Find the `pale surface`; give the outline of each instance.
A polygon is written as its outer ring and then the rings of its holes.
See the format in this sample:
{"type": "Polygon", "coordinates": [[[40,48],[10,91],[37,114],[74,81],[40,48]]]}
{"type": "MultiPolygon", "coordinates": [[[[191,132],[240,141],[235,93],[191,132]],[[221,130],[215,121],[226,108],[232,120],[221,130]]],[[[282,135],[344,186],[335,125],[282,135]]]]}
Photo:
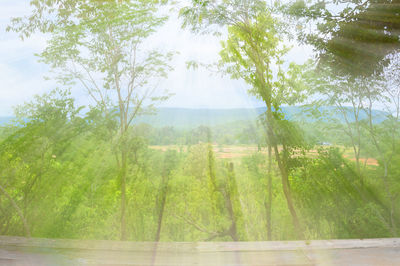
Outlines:
{"type": "Polygon", "coordinates": [[[216,265],[400,265],[400,239],[396,238],[386,239],[343,240],[290,241],[254,242],[231,242],[167,243],[100,241],[59,240],[0,236],[0,265],[205,265],[209,266],[216,265]]]}

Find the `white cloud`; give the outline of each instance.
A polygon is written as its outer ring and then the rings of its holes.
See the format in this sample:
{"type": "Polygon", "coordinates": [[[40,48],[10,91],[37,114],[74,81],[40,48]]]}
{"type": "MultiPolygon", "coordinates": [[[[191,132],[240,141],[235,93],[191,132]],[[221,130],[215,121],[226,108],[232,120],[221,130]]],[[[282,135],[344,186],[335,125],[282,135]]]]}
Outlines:
{"type": "Polygon", "coordinates": [[[2,82],[0,88],[0,115],[11,115],[13,106],[20,104],[31,99],[33,95],[43,93],[54,87],[54,83],[53,85],[52,82],[45,82],[40,78],[33,77],[28,79],[24,73],[5,64],[0,64],[0,79],[2,82]]]}
{"type": "MultiPolygon", "coordinates": [[[[197,108],[201,107],[218,108],[247,107],[253,106],[258,103],[246,94],[247,86],[244,82],[231,80],[227,77],[211,76],[205,69],[199,69],[195,71],[186,69],[186,60],[197,60],[207,63],[217,60],[220,47],[220,42],[218,38],[211,36],[196,36],[186,30],[181,29],[180,22],[176,17],[172,17],[156,34],[149,39],[147,43],[149,47],[160,48],[165,51],[174,50],[180,53],[173,62],[174,71],[170,73],[169,78],[160,84],[163,89],[167,88],[171,92],[176,94],[163,106],[178,107],[190,107],[197,108]]],[[[39,94],[56,87],[55,82],[44,81],[43,76],[48,74],[48,67],[42,63],[38,63],[34,53],[38,53],[46,46],[46,38],[42,35],[36,34],[22,42],[15,33],[4,31],[11,17],[22,16],[30,13],[29,0],[20,1],[10,0],[2,0],[0,5],[0,116],[10,114],[14,105],[20,104],[29,99],[35,94],[39,94]]],[[[312,51],[308,48],[295,47],[289,56],[291,60],[298,62],[304,61],[312,51]]],[[[85,91],[77,87],[72,90],[79,104],[86,104],[90,101],[85,91]]]]}
{"type": "Polygon", "coordinates": [[[0,10],[0,102],[0,115],[8,115],[12,114],[12,107],[22,103],[31,99],[33,95],[42,93],[54,87],[54,82],[45,82],[42,75],[47,72],[48,68],[44,64],[38,63],[36,59],[33,54],[39,52],[46,46],[46,40],[42,35],[36,34],[24,41],[20,40],[17,33],[11,32],[6,32],[6,28],[12,17],[22,16],[28,14],[30,10],[29,1],[18,1],[2,0],[0,10]]]}

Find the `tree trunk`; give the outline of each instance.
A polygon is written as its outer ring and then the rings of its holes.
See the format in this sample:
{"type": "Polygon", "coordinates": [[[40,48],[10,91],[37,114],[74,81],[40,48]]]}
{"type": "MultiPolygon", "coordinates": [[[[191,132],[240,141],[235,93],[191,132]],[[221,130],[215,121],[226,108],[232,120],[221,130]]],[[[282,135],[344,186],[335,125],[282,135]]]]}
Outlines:
{"type": "Polygon", "coordinates": [[[396,224],[394,217],[394,198],[390,190],[390,187],[388,177],[388,164],[385,159],[384,162],[384,174],[383,176],[385,188],[387,194],[390,201],[390,219],[391,229],[391,233],[393,237],[397,235],[397,231],[396,224]]]}
{"type": "Polygon", "coordinates": [[[272,217],[272,150],[271,145],[272,144],[268,143],[268,171],[267,175],[268,181],[267,179],[268,185],[267,183],[268,189],[268,198],[266,204],[266,209],[267,229],[267,240],[271,241],[272,239],[272,227],[271,223],[272,217]]]}
{"type": "Polygon", "coordinates": [[[158,219],[157,231],[156,233],[155,240],[157,243],[160,239],[161,228],[162,226],[163,215],[165,207],[166,199],[167,195],[168,183],[168,175],[167,177],[165,172],[163,175],[163,177],[161,191],[161,200],[159,204],[159,208],[158,219]]]}
{"type": "Polygon", "coordinates": [[[121,167],[120,172],[121,170],[120,176],[121,180],[121,240],[123,241],[127,239],[126,226],[126,179],[127,158],[126,154],[125,147],[122,147],[121,158],[121,167]]]}
{"type": "Polygon", "coordinates": [[[13,207],[14,207],[18,214],[20,218],[23,223],[24,228],[26,236],[29,237],[31,237],[31,235],[29,227],[27,222],[21,210],[16,203],[5,189],[0,185],[0,189],[3,194],[9,199],[13,207]]]}
{"type": "Polygon", "coordinates": [[[215,229],[218,230],[220,225],[219,221],[219,217],[222,213],[222,210],[223,206],[220,206],[217,199],[217,193],[221,193],[220,189],[218,188],[216,179],[215,166],[213,150],[211,142],[211,134],[209,131],[208,136],[208,148],[207,146],[208,151],[207,153],[208,173],[209,182],[208,186],[210,198],[212,209],[212,214],[211,212],[212,219],[211,220],[215,229]]]}
{"type": "Polygon", "coordinates": [[[284,194],[286,199],[288,208],[290,212],[292,218],[295,231],[296,234],[299,239],[304,238],[304,234],[295,209],[290,189],[289,184],[288,174],[285,167],[282,162],[279,152],[277,143],[276,142],[275,135],[273,127],[273,121],[271,104],[267,104],[267,113],[268,133],[268,137],[269,141],[273,147],[275,155],[276,160],[281,174],[282,185],[284,194]]]}
{"type": "Polygon", "coordinates": [[[235,215],[233,208],[233,204],[229,193],[228,191],[226,198],[225,198],[227,210],[231,221],[231,225],[229,229],[229,234],[234,241],[239,241],[239,238],[237,232],[237,227],[235,215]]]}
{"type": "Polygon", "coordinates": [[[295,230],[296,235],[300,238],[303,238],[303,231],[296,212],[292,198],[292,197],[289,185],[288,175],[286,171],[285,166],[283,165],[279,155],[279,153],[277,145],[275,143],[274,147],[274,151],[276,155],[276,157],[281,174],[282,180],[282,184],[284,193],[287,203],[289,210],[291,214],[295,230]]]}
{"type": "Polygon", "coordinates": [[[232,191],[237,188],[236,187],[236,182],[234,182],[234,176],[233,163],[229,163],[228,168],[227,189],[225,196],[226,207],[228,212],[229,217],[231,221],[231,225],[229,229],[229,233],[231,237],[234,241],[239,241],[239,238],[237,230],[237,217],[234,210],[234,204],[235,196],[238,196],[232,191]]]}

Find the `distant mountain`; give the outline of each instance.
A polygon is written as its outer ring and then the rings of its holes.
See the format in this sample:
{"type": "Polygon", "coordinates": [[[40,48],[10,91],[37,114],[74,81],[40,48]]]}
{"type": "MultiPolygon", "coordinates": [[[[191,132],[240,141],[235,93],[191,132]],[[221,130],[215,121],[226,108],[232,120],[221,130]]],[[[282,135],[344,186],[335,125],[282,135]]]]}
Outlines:
{"type": "MultiPolygon", "coordinates": [[[[187,128],[195,127],[201,125],[211,126],[232,123],[240,121],[254,121],[258,119],[260,115],[266,112],[266,107],[261,107],[259,108],[247,108],[225,109],[199,109],[177,108],[159,108],[157,114],[144,116],[137,118],[136,123],[148,123],[154,126],[172,126],[180,128],[184,127],[187,128]]],[[[286,106],[281,108],[285,118],[289,120],[310,122],[317,121],[317,119],[311,115],[311,111],[299,106],[286,106]]],[[[325,114],[329,119],[323,119],[327,121],[334,119],[345,122],[344,116],[339,112],[335,111],[335,107],[319,107],[318,111],[325,114]]],[[[379,123],[386,119],[386,112],[375,110],[373,111],[374,123],[379,123]]],[[[350,107],[348,107],[346,116],[348,120],[352,122],[355,120],[350,107]]],[[[360,115],[360,119],[367,119],[367,114],[362,112],[360,115]]]]}
{"type": "MultiPolygon", "coordinates": [[[[200,109],[178,108],[159,108],[157,113],[154,115],[147,115],[139,117],[135,120],[135,123],[147,123],[156,127],[173,126],[177,128],[192,128],[201,125],[211,126],[227,124],[242,121],[256,121],[260,115],[266,111],[266,108],[262,107],[260,108],[246,108],[224,109],[200,109]]],[[[317,120],[313,116],[312,118],[310,110],[296,106],[288,106],[282,107],[282,111],[286,119],[298,121],[312,122],[317,120]]],[[[345,122],[343,115],[339,112],[335,111],[335,107],[320,107],[317,110],[325,114],[326,119],[323,119],[328,122],[331,119],[336,119],[340,121],[345,122]]],[[[379,123],[386,119],[386,113],[382,111],[374,110],[374,123],[379,123]]],[[[4,125],[6,123],[11,121],[13,117],[8,116],[6,117],[0,117],[0,125],[4,125]]],[[[352,114],[351,109],[349,106],[346,116],[349,121],[354,121],[354,117],[352,114]]],[[[366,113],[361,113],[359,118],[363,119],[367,118],[366,113]]]]}
{"type": "Polygon", "coordinates": [[[0,115],[0,125],[3,125],[8,123],[12,121],[14,118],[13,116],[5,116],[1,117],[0,115]]]}
{"type": "Polygon", "coordinates": [[[257,108],[253,109],[249,108],[227,109],[198,109],[176,108],[159,108],[157,114],[138,117],[135,121],[138,123],[142,122],[157,126],[172,126],[180,128],[184,127],[189,128],[195,127],[201,125],[211,126],[229,123],[239,121],[249,121],[256,120],[259,115],[264,112],[264,108],[257,108]]]}

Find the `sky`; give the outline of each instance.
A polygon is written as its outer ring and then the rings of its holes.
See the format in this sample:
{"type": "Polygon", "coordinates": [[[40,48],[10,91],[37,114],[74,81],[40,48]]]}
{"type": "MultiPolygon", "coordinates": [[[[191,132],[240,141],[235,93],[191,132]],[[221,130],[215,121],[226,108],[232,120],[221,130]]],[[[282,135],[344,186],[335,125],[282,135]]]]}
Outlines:
{"type": "MultiPolygon", "coordinates": [[[[195,35],[188,31],[181,29],[179,20],[174,14],[167,23],[151,37],[151,41],[157,46],[167,50],[171,50],[179,52],[172,62],[173,71],[169,73],[168,79],[161,82],[159,86],[175,95],[160,105],[164,107],[207,108],[249,108],[263,106],[261,102],[247,94],[248,85],[243,82],[214,74],[204,69],[188,70],[185,65],[188,60],[197,60],[204,63],[211,63],[217,61],[220,48],[220,39],[213,36],[195,35]]],[[[38,58],[34,54],[42,51],[46,46],[46,37],[40,34],[35,34],[23,41],[13,32],[6,32],[6,28],[12,17],[18,17],[26,15],[30,12],[29,0],[0,0],[0,116],[13,115],[13,107],[31,100],[34,95],[44,93],[60,86],[53,80],[45,80],[44,77],[49,74],[49,67],[43,63],[38,62],[38,58]]],[[[297,63],[302,63],[312,55],[311,47],[300,46],[295,43],[290,43],[293,47],[288,55],[288,59],[297,63]]],[[[80,86],[75,86],[71,91],[78,105],[87,105],[91,103],[87,93],[80,86]]]]}

